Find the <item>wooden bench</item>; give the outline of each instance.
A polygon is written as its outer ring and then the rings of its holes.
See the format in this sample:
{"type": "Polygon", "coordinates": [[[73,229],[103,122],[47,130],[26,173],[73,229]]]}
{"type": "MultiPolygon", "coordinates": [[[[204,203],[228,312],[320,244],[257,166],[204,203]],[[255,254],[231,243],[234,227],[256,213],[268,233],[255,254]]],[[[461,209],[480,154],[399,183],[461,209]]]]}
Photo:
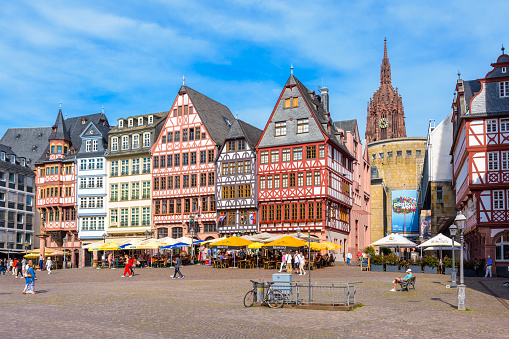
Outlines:
{"type": "Polygon", "coordinates": [[[409,292],[409,290],[410,288],[415,289],[415,284],[416,278],[417,277],[413,276],[407,282],[403,283],[399,282],[400,289],[398,290],[401,291],[405,291],[409,292]]]}

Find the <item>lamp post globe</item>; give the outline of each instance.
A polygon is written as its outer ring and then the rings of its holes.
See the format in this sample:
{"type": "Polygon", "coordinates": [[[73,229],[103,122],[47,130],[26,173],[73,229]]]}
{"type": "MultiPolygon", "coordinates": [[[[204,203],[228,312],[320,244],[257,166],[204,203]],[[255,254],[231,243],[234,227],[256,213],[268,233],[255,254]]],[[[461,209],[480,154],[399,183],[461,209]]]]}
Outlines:
{"type": "Polygon", "coordinates": [[[148,238],[149,232],[148,230],[147,230],[146,229],[144,233],[147,241],[148,238]]]}

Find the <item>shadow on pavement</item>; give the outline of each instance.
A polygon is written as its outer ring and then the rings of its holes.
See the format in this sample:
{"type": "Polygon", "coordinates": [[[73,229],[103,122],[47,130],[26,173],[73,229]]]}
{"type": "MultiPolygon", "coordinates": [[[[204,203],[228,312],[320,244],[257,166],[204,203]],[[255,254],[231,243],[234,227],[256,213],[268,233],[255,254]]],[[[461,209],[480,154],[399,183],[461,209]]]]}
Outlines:
{"type": "Polygon", "coordinates": [[[451,308],[456,309],[457,309],[457,306],[445,301],[440,298],[431,298],[431,300],[438,301],[439,301],[450,306],[451,308]]]}

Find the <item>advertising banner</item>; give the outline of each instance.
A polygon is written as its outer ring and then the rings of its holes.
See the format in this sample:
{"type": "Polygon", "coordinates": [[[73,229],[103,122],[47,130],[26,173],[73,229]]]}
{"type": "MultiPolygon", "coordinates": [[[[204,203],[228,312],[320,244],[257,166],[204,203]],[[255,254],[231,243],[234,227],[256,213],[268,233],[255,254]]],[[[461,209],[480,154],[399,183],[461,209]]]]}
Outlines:
{"type": "Polygon", "coordinates": [[[419,222],[418,224],[419,217],[417,211],[417,190],[400,190],[398,191],[392,191],[391,207],[392,213],[392,232],[419,232],[419,222]]]}
{"type": "Polygon", "coordinates": [[[421,213],[421,224],[420,222],[421,227],[420,234],[425,238],[423,239],[427,239],[431,238],[431,210],[422,210],[421,213]]]}

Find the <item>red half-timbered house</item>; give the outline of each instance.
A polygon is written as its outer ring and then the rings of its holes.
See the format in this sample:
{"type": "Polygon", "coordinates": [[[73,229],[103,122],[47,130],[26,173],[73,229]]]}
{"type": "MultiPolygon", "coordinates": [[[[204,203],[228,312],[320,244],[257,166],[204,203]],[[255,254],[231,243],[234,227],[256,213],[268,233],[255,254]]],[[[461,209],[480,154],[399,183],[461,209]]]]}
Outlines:
{"type": "Polygon", "coordinates": [[[227,107],[184,85],[180,89],[160,134],[151,151],[153,164],[152,175],[153,188],[152,192],[153,204],[153,219],[158,238],[169,236],[178,238],[184,235],[203,239],[217,237],[215,193],[215,161],[219,150],[223,144],[228,133],[231,125],[235,119],[227,107]]]}
{"type": "Polygon", "coordinates": [[[453,103],[454,142],[452,147],[453,165],[453,181],[456,191],[456,208],[467,216],[465,239],[470,258],[486,258],[490,255],[499,274],[506,274],[509,263],[509,104],[509,56],[503,53],[494,64],[490,64],[493,68],[484,78],[472,81],[465,81],[458,79],[456,86],[457,95],[453,103]]]}
{"type": "Polygon", "coordinates": [[[328,89],[322,88],[321,99],[310,91],[292,74],[286,83],[265,128],[257,146],[258,162],[258,198],[260,209],[260,231],[265,232],[283,233],[295,231],[299,226],[302,231],[308,231],[322,239],[342,243],[347,239],[350,229],[349,220],[352,203],[351,193],[352,179],[352,163],[354,159],[341,140],[341,136],[334,126],[328,111],[328,89]]]}
{"type": "Polygon", "coordinates": [[[97,125],[107,124],[107,119],[103,113],[65,119],[60,108],[55,124],[52,128],[52,132],[49,138],[49,143],[43,155],[35,164],[37,196],[36,206],[41,215],[41,252],[47,247],[58,250],[65,250],[71,255],[65,258],[72,263],[73,267],[77,267],[80,260],[80,252],[81,244],[78,238],[78,232],[76,212],[76,157],[81,145],[80,135],[84,128],[91,122],[97,125]]]}

